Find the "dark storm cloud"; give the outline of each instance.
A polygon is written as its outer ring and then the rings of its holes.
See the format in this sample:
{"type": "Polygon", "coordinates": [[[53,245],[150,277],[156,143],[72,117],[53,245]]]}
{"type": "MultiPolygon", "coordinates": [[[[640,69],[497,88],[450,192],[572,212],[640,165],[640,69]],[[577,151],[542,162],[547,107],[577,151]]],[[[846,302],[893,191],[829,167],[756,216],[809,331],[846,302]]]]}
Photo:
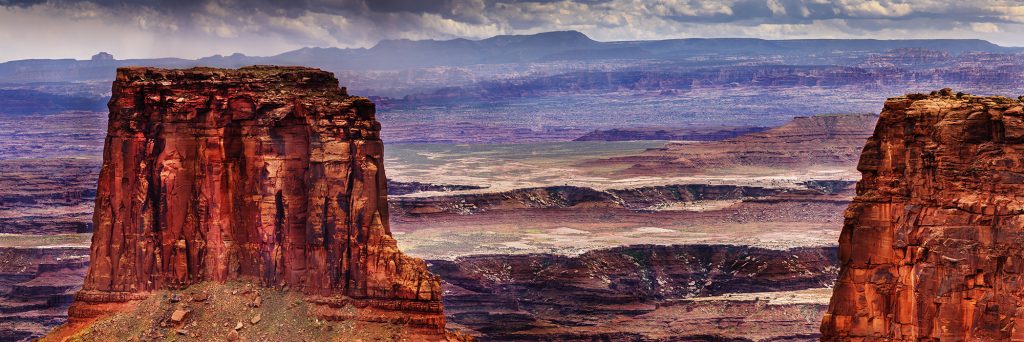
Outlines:
{"type": "Polygon", "coordinates": [[[215,52],[237,51],[265,54],[303,46],[370,46],[382,39],[420,39],[481,38],[501,34],[521,34],[557,30],[578,30],[600,40],[661,39],[667,38],[725,36],[773,38],[835,38],[858,37],[891,38],[982,38],[1020,46],[1021,25],[1024,21],[1024,2],[1005,0],[960,1],[932,0],[721,0],[715,1],[673,0],[253,0],[0,0],[0,43],[26,45],[41,51],[62,51],[79,42],[66,40],[68,36],[79,35],[86,38],[106,34],[122,44],[150,44],[147,51],[133,53],[198,55],[215,52]],[[54,41],[32,44],[49,35],[54,41]]]}
{"type": "Polygon", "coordinates": [[[188,20],[212,6],[229,9],[241,16],[254,11],[265,14],[292,17],[310,13],[341,15],[385,16],[398,13],[438,15],[443,18],[471,21],[476,24],[489,23],[506,23],[520,28],[524,25],[555,24],[559,23],[550,11],[555,10],[580,11],[570,14],[580,19],[593,18],[602,14],[620,14],[643,19],[642,14],[652,19],[667,20],[685,23],[735,23],[741,25],[806,23],[822,20],[859,20],[882,19],[893,21],[920,19],[946,19],[956,22],[1017,22],[1019,13],[1005,13],[1005,9],[1020,7],[1016,2],[999,0],[957,2],[941,0],[732,0],[706,1],[684,0],[543,0],[531,1],[509,0],[254,0],[247,1],[228,0],[0,0],[0,6],[28,7],[43,6],[70,8],[85,4],[115,12],[133,13],[142,10],[171,15],[177,20],[188,20]],[[521,17],[500,17],[511,9],[521,14],[521,17]]]}
{"type": "Polygon", "coordinates": [[[423,12],[436,13],[443,12],[446,8],[450,6],[449,1],[444,1],[428,0],[424,1],[416,0],[391,0],[387,1],[371,1],[367,3],[369,9],[374,11],[387,12],[423,12]]]}
{"type": "Polygon", "coordinates": [[[46,2],[45,0],[19,0],[15,1],[9,0],[0,0],[0,6],[29,6],[38,4],[46,2]]]}

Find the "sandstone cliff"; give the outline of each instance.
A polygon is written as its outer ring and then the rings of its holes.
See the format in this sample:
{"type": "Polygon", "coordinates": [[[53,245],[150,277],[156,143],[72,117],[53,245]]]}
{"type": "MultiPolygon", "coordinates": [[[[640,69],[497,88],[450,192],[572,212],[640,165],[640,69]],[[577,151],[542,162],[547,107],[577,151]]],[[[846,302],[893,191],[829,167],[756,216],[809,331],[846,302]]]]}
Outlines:
{"type": "Polygon", "coordinates": [[[863,175],[854,201],[849,206],[840,239],[841,270],[828,311],[822,322],[823,340],[888,340],[897,341],[940,340],[947,341],[1024,339],[1024,262],[1022,226],[1024,182],[1024,108],[1019,100],[1000,97],[980,97],[958,94],[946,89],[929,95],[915,94],[887,100],[874,133],[865,146],[858,167],[863,175]]]}
{"type": "Polygon", "coordinates": [[[359,320],[396,323],[440,333],[444,331],[439,278],[428,272],[424,261],[402,255],[389,231],[382,143],[372,101],[348,95],[332,74],[315,69],[260,66],[233,70],[200,68],[184,70],[141,68],[119,68],[109,105],[110,118],[96,200],[91,265],[83,287],[70,310],[71,324],[124,309],[112,303],[130,303],[145,299],[152,291],[183,288],[202,282],[242,281],[281,287],[304,293],[308,301],[339,309],[353,304],[360,309],[359,320]]]}

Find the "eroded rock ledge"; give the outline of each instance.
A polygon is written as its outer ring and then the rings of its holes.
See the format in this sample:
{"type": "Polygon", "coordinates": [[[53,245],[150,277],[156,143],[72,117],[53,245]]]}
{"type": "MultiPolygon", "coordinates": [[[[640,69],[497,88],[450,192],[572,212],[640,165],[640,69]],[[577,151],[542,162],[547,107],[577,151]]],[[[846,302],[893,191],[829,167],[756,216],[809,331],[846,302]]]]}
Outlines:
{"type": "Polygon", "coordinates": [[[348,95],[331,73],[309,68],[260,66],[232,70],[200,68],[184,70],[119,68],[109,104],[110,118],[97,194],[90,270],[69,314],[72,323],[119,310],[113,303],[141,300],[157,289],[178,289],[206,281],[241,280],[300,291],[319,304],[336,307],[351,304],[376,311],[368,320],[396,322],[443,333],[444,329],[439,278],[429,272],[422,260],[405,256],[398,249],[388,227],[387,195],[382,143],[372,101],[348,95]]]}
{"type": "Polygon", "coordinates": [[[840,262],[842,267],[829,309],[822,323],[823,340],[884,340],[897,341],[940,340],[944,341],[1024,339],[1024,257],[1024,197],[1024,107],[1019,99],[971,96],[946,89],[928,95],[914,94],[887,100],[873,136],[868,140],[857,168],[864,174],[857,188],[857,196],[846,212],[846,221],[840,237],[840,262]]]}

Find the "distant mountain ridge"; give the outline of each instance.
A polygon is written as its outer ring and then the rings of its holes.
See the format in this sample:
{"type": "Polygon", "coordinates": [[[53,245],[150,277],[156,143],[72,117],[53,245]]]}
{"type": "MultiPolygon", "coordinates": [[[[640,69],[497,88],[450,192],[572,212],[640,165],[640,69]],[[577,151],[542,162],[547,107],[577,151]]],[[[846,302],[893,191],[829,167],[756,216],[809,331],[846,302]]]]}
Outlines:
{"type": "Polygon", "coordinates": [[[596,41],[577,31],[559,31],[525,35],[504,35],[478,40],[459,39],[445,40],[385,40],[370,48],[303,48],[272,56],[259,57],[236,54],[225,56],[218,55],[196,59],[166,58],[117,60],[107,54],[90,60],[48,59],[20,60],[0,63],[0,82],[8,83],[110,80],[116,67],[135,65],[171,68],[201,66],[233,68],[257,64],[298,65],[316,67],[331,71],[356,70],[393,70],[410,68],[555,61],[626,60],[661,60],[676,61],[699,56],[719,56],[728,55],[797,57],[840,58],[849,53],[877,53],[900,48],[921,48],[955,54],[970,52],[1011,53],[1023,52],[1022,48],[1004,47],[982,40],[970,39],[897,40],[843,39],[768,40],[751,38],[696,38],[642,41],[626,41],[604,42],[596,41]]]}

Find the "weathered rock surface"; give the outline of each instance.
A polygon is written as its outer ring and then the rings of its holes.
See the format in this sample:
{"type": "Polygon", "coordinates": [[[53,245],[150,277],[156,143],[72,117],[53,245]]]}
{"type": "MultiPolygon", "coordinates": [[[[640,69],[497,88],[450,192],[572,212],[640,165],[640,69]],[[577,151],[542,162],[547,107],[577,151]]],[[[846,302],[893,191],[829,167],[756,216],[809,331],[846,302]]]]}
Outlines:
{"type": "Polygon", "coordinates": [[[169,70],[149,68],[119,68],[110,103],[110,118],[97,194],[90,270],[70,312],[71,323],[110,312],[111,303],[141,300],[154,290],[181,288],[205,281],[244,280],[267,286],[285,286],[310,296],[318,303],[332,307],[353,304],[374,314],[359,315],[360,319],[400,323],[441,333],[444,327],[438,278],[427,271],[424,261],[402,255],[389,231],[383,149],[372,101],[348,95],[331,73],[306,68],[249,67],[236,70],[208,69],[169,70]]]}
{"type": "Polygon", "coordinates": [[[858,168],[864,175],[857,188],[857,196],[846,211],[846,220],[840,239],[840,260],[842,269],[821,328],[824,340],[954,341],[975,340],[1024,340],[1024,257],[1022,227],[1024,223],[1024,158],[1024,107],[1018,99],[961,95],[946,89],[929,95],[915,94],[887,100],[873,136],[867,141],[858,168]]]}

